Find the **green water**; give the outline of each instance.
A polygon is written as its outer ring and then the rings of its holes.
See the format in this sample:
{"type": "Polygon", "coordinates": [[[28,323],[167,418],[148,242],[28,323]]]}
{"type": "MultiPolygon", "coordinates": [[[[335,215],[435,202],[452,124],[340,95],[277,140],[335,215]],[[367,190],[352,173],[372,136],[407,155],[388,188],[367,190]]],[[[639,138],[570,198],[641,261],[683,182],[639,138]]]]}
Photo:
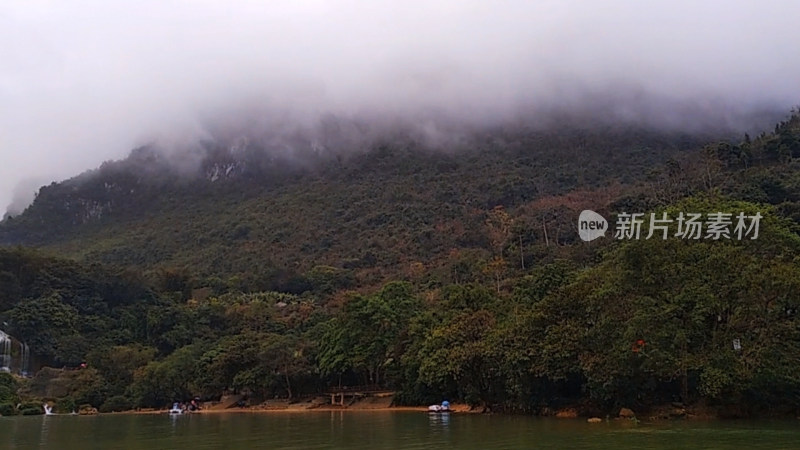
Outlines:
{"type": "Polygon", "coordinates": [[[435,416],[417,412],[384,412],[349,411],[257,414],[201,414],[173,417],[166,415],[41,416],[0,418],[0,449],[52,448],[61,450],[78,449],[336,449],[392,449],[397,448],[424,449],[445,448],[468,449],[533,448],[608,449],[636,448],[647,449],[690,448],[762,448],[779,449],[800,448],[800,421],[750,422],[679,422],[655,424],[616,422],[589,424],[582,420],[561,420],[524,417],[469,415],[435,416]]]}

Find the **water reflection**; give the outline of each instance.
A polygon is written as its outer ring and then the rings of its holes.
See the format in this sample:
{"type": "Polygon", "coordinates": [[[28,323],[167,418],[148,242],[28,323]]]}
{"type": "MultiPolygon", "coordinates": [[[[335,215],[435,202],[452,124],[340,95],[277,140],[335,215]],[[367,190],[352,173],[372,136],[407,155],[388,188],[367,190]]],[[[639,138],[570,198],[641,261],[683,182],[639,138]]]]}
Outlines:
{"type": "Polygon", "coordinates": [[[636,425],[611,422],[599,426],[578,420],[569,421],[518,416],[463,414],[426,414],[418,412],[337,412],[328,413],[202,414],[168,418],[163,415],[102,415],[91,417],[49,416],[0,418],[0,449],[55,448],[59,450],[84,450],[91,448],[137,450],[208,449],[222,448],[228,450],[261,448],[310,449],[365,449],[374,450],[403,448],[424,449],[456,448],[465,450],[495,448],[645,448],[656,449],[681,448],[799,448],[800,432],[796,421],[758,422],[674,422],[636,425]]]}
{"type": "Polygon", "coordinates": [[[450,413],[443,413],[441,414],[429,414],[429,420],[432,425],[448,426],[450,419],[450,413]]]}
{"type": "Polygon", "coordinates": [[[46,415],[42,417],[42,422],[40,432],[40,447],[43,448],[47,447],[49,433],[49,429],[51,425],[52,419],[46,415]]]}
{"type": "Polygon", "coordinates": [[[450,418],[451,413],[428,413],[430,427],[434,429],[439,429],[446,430],[449,428],[450,418]]]}

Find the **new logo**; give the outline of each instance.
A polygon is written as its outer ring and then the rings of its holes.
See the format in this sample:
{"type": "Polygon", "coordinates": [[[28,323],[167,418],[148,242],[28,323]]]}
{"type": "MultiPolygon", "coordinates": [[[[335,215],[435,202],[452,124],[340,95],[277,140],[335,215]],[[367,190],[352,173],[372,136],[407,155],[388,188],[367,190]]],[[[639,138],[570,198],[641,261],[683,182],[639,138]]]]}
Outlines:
{"type": "Polygon", "coordinates": [[[591,210],[585,210],[580,213],[578,224],[579,237],[584,241],[588,242],[605,235],[605,234],[608,229],[608,222],[603,216],[591,210]]]}

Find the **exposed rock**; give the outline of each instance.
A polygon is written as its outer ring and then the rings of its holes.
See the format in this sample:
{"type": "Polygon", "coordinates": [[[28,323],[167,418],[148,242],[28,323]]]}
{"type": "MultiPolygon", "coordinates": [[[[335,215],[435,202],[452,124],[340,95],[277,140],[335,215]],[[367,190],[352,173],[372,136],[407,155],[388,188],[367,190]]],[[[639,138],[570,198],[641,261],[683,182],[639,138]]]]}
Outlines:
{"type": "Polygon", "coordinates": [[[578,416],[578,411],[573,408],[567,408],[559,410],[556,414],[555,417],[560,418],[577,418],[578,416]]]}
{"type": "Polygon", "coordinates": [[[592,417],[587,420],[588,423],[598,423],[602,422],[602,419],[598,417],[592,417]]]}
{"type": "Polygon", "coordinates": [[[670,411],[669,415],[674,418],[678,417],[682,417],[686,416],[686,410],[683,408],[674,408],[670,411]]]}
{"type": "Polygon", "coordinates": [[[621,408],[619,415],[620,418],[626,418],[630,419],[631,418],[635,418],[635,414],[631,409],[627,408],[621,408]]]}
{"type": "Polygon", "coordinates": [[[82,415],[94,415],[98,414],[98,409],[90,406],[82,406],[77,414],[82,415]]]}

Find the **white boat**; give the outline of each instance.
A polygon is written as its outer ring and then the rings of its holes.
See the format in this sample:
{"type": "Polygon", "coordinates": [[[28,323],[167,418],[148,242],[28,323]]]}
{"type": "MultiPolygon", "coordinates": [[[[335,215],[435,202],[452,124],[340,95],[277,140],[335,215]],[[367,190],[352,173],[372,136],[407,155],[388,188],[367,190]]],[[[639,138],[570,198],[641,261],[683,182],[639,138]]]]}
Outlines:
{"type": "Polygon", "coordinates": [[[175,414],[183,414],[186,412],[185,410],[180,408],[179,403],[176,402],[168,412],[168,413],[172,415],[175,414]]]}
{"type": "Polygon", "coordinates": [[[431,413],[447,413],[451,412],[450,406],[448,401],[443,401],[441,405],[430,405],[428,408],[428,412],[431,413]]]}

